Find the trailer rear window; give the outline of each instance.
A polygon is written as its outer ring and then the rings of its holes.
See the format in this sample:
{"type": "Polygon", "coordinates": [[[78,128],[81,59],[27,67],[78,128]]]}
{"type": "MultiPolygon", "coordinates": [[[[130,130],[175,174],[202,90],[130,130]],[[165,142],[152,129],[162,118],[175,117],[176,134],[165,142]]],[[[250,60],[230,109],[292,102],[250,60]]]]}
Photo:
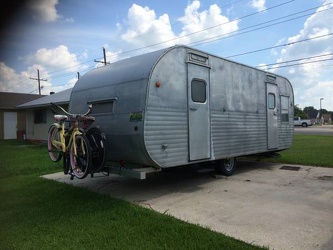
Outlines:
{"type": "Polygon", "coordinates": [[[202,80],[194,79],[191,83],[191,95],[193,102],[205,103],[206,101],[206,82],[202,80]]]}

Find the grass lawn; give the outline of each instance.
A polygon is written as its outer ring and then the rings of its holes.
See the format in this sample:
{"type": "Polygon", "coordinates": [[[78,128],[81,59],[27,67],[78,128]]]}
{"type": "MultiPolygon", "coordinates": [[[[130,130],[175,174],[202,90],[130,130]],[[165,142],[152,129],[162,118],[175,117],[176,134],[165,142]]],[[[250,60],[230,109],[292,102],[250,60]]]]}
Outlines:
{"type": "Polygon", "coordinates": [[[262,249],[198,226],[187,223],[168,215],[163,215],[146,208],[77,187],[41,178],[43,174],[62,171],[61,163],[55,164],[49,161],[45,145],[32,145],[26,142],[8,141],[0,141],[0,193],[1,197],[0,208],[0,249],[262,249]]]}
{"type": "Polygon", "coordinates": [[[291,148],[285,151],[280,152],[282,158],[267,159],[266,161],[283,163],[316,166],[329,167],[333,167],[333,136],[309,135],[295,135],[293,144],[291,148]]]}

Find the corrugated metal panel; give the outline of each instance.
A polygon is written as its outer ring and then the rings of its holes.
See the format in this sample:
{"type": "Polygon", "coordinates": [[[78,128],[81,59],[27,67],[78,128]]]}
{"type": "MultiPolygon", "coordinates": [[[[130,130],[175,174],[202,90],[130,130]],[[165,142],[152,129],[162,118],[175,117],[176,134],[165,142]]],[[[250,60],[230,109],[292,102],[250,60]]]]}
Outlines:
{"type": "Polygon", "coordinates": [[[266,151],[267,149],[267,137],[266,118],[265,114],[255,113],[233,112],[231,113],[225,112],[211,111],[212,141],[212,145],[213,155],[215,159],[239,155],[243,155],[266,151]]]}
{"type": "Polygon", "coordinates": [[[145,116],[145,125],[144,138],[147,151],[151,158],[159,165],[163,167],[167,167],[186,164],[188,159],[188,126],[186,109],[182,109],[157,107],[148,107],[145,116]]]}
{"type": "Polygon", "coordinates": [[[289,123],[287,122],[281,122],[281,117],[279,116],[278,115],[279,133],[279,149],[287,149],[291,147],[293,140],[293,134],[294,129],[293,120],[293,113],[290,113],[289,116],[289,123]]]}

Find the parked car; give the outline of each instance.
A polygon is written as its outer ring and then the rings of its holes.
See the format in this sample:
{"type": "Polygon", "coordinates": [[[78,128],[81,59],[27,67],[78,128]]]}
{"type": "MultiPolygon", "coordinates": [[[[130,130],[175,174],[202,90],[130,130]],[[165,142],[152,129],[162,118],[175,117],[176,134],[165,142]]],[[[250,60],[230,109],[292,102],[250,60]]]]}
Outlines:
{"type": "Polygon", "coordinates": [[[313,124],[311,120],[307,119],[301,119],[301,117],[294,117],[294,126],[300,126],[305,127],[312,126],[313,124]]]}

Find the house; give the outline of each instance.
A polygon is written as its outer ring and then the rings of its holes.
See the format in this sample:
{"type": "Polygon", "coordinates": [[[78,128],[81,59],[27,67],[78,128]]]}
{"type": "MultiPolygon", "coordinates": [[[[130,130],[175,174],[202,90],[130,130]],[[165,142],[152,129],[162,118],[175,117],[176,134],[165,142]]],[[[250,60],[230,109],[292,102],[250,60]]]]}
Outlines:
{"type": "Polygon", "coordinates": [[[53,116],[53,112],[51,108],[51,102],[61,106],[67,110],[71,94],[72,88],[69,89],[65,90],[57,93],[42,97],[42,98],[21,104],[17,108],[21,110],[25,110],[26,114],[26,130],[25,128],[26,135],[26,139],[32,140],[43,141],[47,141],[47,135],[49,127],[55,122],[53,116]]]}
{"type": "Polygon", "coordinates": [[[0,139],[23,139],[25,132],[26,128],[26,124],[25,120],[26,114],[25,110],[19,109],[16,107],[19,105],[31,101],[36,100],[43,97],[44,95],[18,93],[4,92],[0,92],[0,139]]]}
{"type": "Polygon", "coordinates": [[[323,114],[322,116],[322,120],[324,124],[332,124],[332,117],[333,115],[328,113],[327,114],[323,114]]]}

